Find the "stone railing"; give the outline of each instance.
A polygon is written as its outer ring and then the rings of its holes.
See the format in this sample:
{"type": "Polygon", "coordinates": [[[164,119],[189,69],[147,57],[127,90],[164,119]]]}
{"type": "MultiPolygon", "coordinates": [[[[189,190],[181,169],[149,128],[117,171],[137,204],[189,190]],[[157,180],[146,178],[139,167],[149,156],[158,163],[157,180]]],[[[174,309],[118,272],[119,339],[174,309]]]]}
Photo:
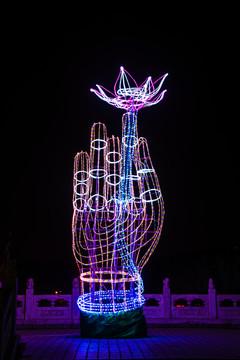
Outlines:
{"type": "MultiPolygon", "coordinates": [[[[169,279],[165,279],[163,283],[163,294],[144,294],[146,301],[143,307],[147,323],[150,324],[179,324],[183,323],[216,324],[240,324],[240,295],[216,295],[216,291],[213,284],[213,280],[209,278],[209,285],[208,294],[171,294],[169,283],[169,279]]],[[[77,278],[73,280],[72,295],[53,294],[49,295],[34,295],[33,279],[29,279],[27,283],[26,295],[17,295],[17,324],[20,328],[21,325],[36,325],[59,324],[63,326],[79,326],[80,322],[80,315],[76,302],[79,295],[79,282],[77,278]]]]}
{"type": "Polygon", "coordinates": [[[70,295],[57,294],[41,295],[34,295],[34,286],[33,279],[28,279],[27,284],[26,295],[17,295],[17,325],[38,325],[53,324],[80,325],[80,313],[76,303],[79,295],[79,283],[78,279],[73,279],[72,294],[70,295]]]}

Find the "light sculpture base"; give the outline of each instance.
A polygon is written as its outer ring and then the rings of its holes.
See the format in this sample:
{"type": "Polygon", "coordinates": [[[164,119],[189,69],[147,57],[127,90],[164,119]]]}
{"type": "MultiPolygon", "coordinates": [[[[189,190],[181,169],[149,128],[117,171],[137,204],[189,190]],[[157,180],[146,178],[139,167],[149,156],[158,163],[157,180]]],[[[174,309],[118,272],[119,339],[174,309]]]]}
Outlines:
{"type": "Polygon", "coordinates": [[[81,337],[88,338],[141,338],[147,336],[147,331],[146,320],[143,312],[143,308],[139,306],[139,308],[129,311],[119,313],[105,314],[92,313],[80,311],[80,321],[81,337]]]}

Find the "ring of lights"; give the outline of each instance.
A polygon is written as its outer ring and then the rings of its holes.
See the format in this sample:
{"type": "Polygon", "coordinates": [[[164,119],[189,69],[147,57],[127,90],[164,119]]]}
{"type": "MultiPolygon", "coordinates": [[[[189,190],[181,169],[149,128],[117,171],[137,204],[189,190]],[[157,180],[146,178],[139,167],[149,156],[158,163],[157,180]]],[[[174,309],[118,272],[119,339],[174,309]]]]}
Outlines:
{"type": "Polygon", "coordinates": [[[101,150],[106,148],[107,146],[107,142],[105,140],[98,138],[100,139],[96,139],[91,142],[91,147],[96,150],[101,150]],[[96,143],[101,144],[103,145],[97,146],[92,145],[96,143]]]}
{"type": "Polygon", "coordinates": [[[118,95],[121,96],[136,96],[134,97],[138,96],[142,97],[143,93],[143,90],[136,87],[132,87],[128,88],[120,88],[117,92],[118,95]]]}
{"type": "Polygon", "coordinates": [[[85,272],[80,275],[80,279],[85,282],[92,283],[92,282],[99,283],[116,283],[137,281],[138,280],[138,276],[132,276],[127,272],[123,270],[113,271],[115,270],[110,269],[108,270],[95,270],[94,275],[94,279],[92,276],[92,272],[90,271],[85,272]],[[110,277],[108,278],[104,278],[101,276],[110,277]]]}
{"type": "Polygon", "coordinates": [[[106,158],[107,162],[111,164],[115,164],[120,162],[122,158],[121,154],[118,152],[110,151],[112,152],[108,152],[106,156],[106,158]],[[108,158],[112,155],[115,155],[113,156],[117,155],[119,158],[120,159],[116,160],[113,161],[108,158]]]}
{"type": "Polygon", "coordinates": [[[90,170],[89,173],[90,177],[97,179],[103,178],[107,175],[107,171],[104,169],[98,168],[94,168],[90,170]]]}
{"type": "Polygon", "coordinates": [[[140,176],[131,174],[132,175],[128,175],[124,177],[121,178],[124,179],[132,181],[136,181],[141,180],[140,176]]]}
{"type": "Polygon", "coordinates": [[[93,195],[88,199],[87,204],[90,210],[94,212],[98,212],[103,210],[106,207],[107,201],[105,197],[99,194],[95,194],[93,195]],[[96,203],[97,201],[97,204],[95,208],[91,207],[93,206],[89,204],[91,203],[89,202],[93,201],[94,198],[96,203]],[[103,205],[99,206],[101,207],[97,206],[99,205],[98,199],[103,199],[103,205]]]}
{"type": "Polygon", "coordinates": [[[140,193],[140,197],[142,200],[143,201],[147,203],[149,202],[153,202],[159,200],[162,196],[161,191],[157,189],[151,189],[144,191],[141,195],[140,193]],[[145,199],[144,196],[146,197],[146,195],[151,197],[151,199],[145,199]],[[155,198],[153,198],[151,194],[154,194],[155,196],[155,198]]]}
{"type": "Polygon", "coordinates": [[[77,171],[74,175],[74,179],[79,182],[86,182],[89,178],[89,173],[87,171],[83,170],[81,170],[77,171]],[[86,179],[81,179],[80,181],[77,177],[78,174],[83,174],[85,175],[86,173],[87,177],[86,179]]]}
{"type": "Polygon", "coordinates": [[[125,135],[122,139],[122,144],[123,142],[124,146],[132,148],[137,146],[138,142],[138,138],[133,135],[125,135]],[[132,141],[130,140],[133,140],[133,144],[128,144],[132,141]]]}
{"type": "Polygon", "coordinates": [[[86,201],[83,197],[80,197],[76,198],[73,202],[73,206],[76,211],[80,212],[84,212],[84,210],[86,205],[86,201]],[[82,207],[81,208],[81,209],[76,205],[79,200],[83,201],[84,203],[82,207]]]}
{"type": "Polygon", "coordinates": [[[76,194],[82,196],[80,195],[85,195],[87,194],[89,190],[89,186],[87,184],[80,182],[78,183],[74,186],[74,190],[76,194]],[[85,186],[85,190],[81,191],[83,192],[78,192],[77,188],[80,187],[80,189],[84,189],[85,186]]]}
{"type": "Polygon", "coordinates": [[[121,176],[117,174],[111,174],[105,177],[107,178],[105,179],[108,184],[114,186],[116,186],[120,184],[121,180],[121,176]],[[115,182],[109,180],[113,177],[114,179],[118,178],[119,179],[115,182]]]}
{"type": "Polygon", "coordinates": [[[106,314],[117,313],[126,311],[130,311],[136,309],[140,307],[144,304],[145,300],[143,296],[136,297],[131,294],[129,290],[125,291],[121,290],[116,292],[110,291],[94,291],[94,301],[92,301],[92,293],[86,293],[80,296],[77,301],[77,304],[80,310],[85,312],[106,314]]]}
{"type": "Polygon", "coordinates": [[[155,171],[156,170],[148,168],[144,168],[139,170],[138,169],[137,174],[144,174],[151,173],[155,171]]]}

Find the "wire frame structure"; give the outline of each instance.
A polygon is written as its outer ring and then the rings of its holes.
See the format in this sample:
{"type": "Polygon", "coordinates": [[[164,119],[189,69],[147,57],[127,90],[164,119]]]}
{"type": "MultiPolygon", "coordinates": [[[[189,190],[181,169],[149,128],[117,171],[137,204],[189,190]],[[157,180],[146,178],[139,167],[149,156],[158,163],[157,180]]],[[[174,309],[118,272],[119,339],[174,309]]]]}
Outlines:
{"type": "Polygon", "coordinates": [[[142,137],[138,138],[137,121],[137,115],[140,108],[153,105],[161,101],[166,90],[159,93],[166,74],[153,83],[150,76],[139,86],[129,73],[121,66],[119,75],[115,84],[113,94],[97,84],[97,90],[90,89],[99,97],[114,106],[125,110],[122,120],[122,139],[114,136],[108,137],[106,126],[101,123],[94,123],[91,130],[90,145],[89,153],[82,151],[76,155],[74,160],[73,205],[74,210],[72,223],[73,243],[73,252],[80,272],[81,290],[77,303],[81,311],[99,314],[108,314],[125,312],[141,307],[144,302],[143,292],[144,288],[141,273],[143,268],[155,249],[160,238],[164,217],[164,203],[157,175],[153,166],[150,155],[147,140],[142,137]]]}

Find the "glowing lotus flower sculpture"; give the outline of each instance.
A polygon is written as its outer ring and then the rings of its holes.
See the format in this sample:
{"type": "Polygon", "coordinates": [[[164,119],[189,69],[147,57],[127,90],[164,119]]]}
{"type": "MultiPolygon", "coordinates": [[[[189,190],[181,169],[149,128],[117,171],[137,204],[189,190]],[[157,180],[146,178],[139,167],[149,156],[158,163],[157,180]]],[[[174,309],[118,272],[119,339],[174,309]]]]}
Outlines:
{"type": "Polygon", "coordinates": [[[105,125],[101,123],[95,123],[91,129],[90,153],[81,152],[76,155],[74,165],[73,221],[72,225],[73,239],[73,252],[79,268],[81,284],[81,294],[78,300],[78,305],[81,312],[93,314],[115,314],[126,313],[132,310],[140,308],[144,302],[143,292],[142,269],[155,249],[161,234],[164,216],[164,206],[163,199],[157,176],[150,157],[147,140],[138,136],[137,127],[137,113],[140,108],[156,104],[162,100],[166,90],[160,91],[166,74],[153,83],[150,76],[139,86],[129,73],[122,67],[114,87],[114,95],[97,84],[97,90],[90,89],[100,98],[115,107],[127,110],[122,119],[122,140],[114,136],[108,137],[105,125]]]}
{"type": "Polygon", "coordinates": [[[116,107],[127,110],[138,110],[144,107],[155,105],[163,99],[166,90],[160,91],[163,83],[168,74],[162,76],[154,82],[153,82],[151,77],[149,77],[139,86],[133,77],[121,66],[120,72],[115,83],[114,88],[114,93],[111,92],[103,87],[104,86],[96,85],[99,90],[90,89],[90,91],[94,92],[99,98],[116,107]]]}

